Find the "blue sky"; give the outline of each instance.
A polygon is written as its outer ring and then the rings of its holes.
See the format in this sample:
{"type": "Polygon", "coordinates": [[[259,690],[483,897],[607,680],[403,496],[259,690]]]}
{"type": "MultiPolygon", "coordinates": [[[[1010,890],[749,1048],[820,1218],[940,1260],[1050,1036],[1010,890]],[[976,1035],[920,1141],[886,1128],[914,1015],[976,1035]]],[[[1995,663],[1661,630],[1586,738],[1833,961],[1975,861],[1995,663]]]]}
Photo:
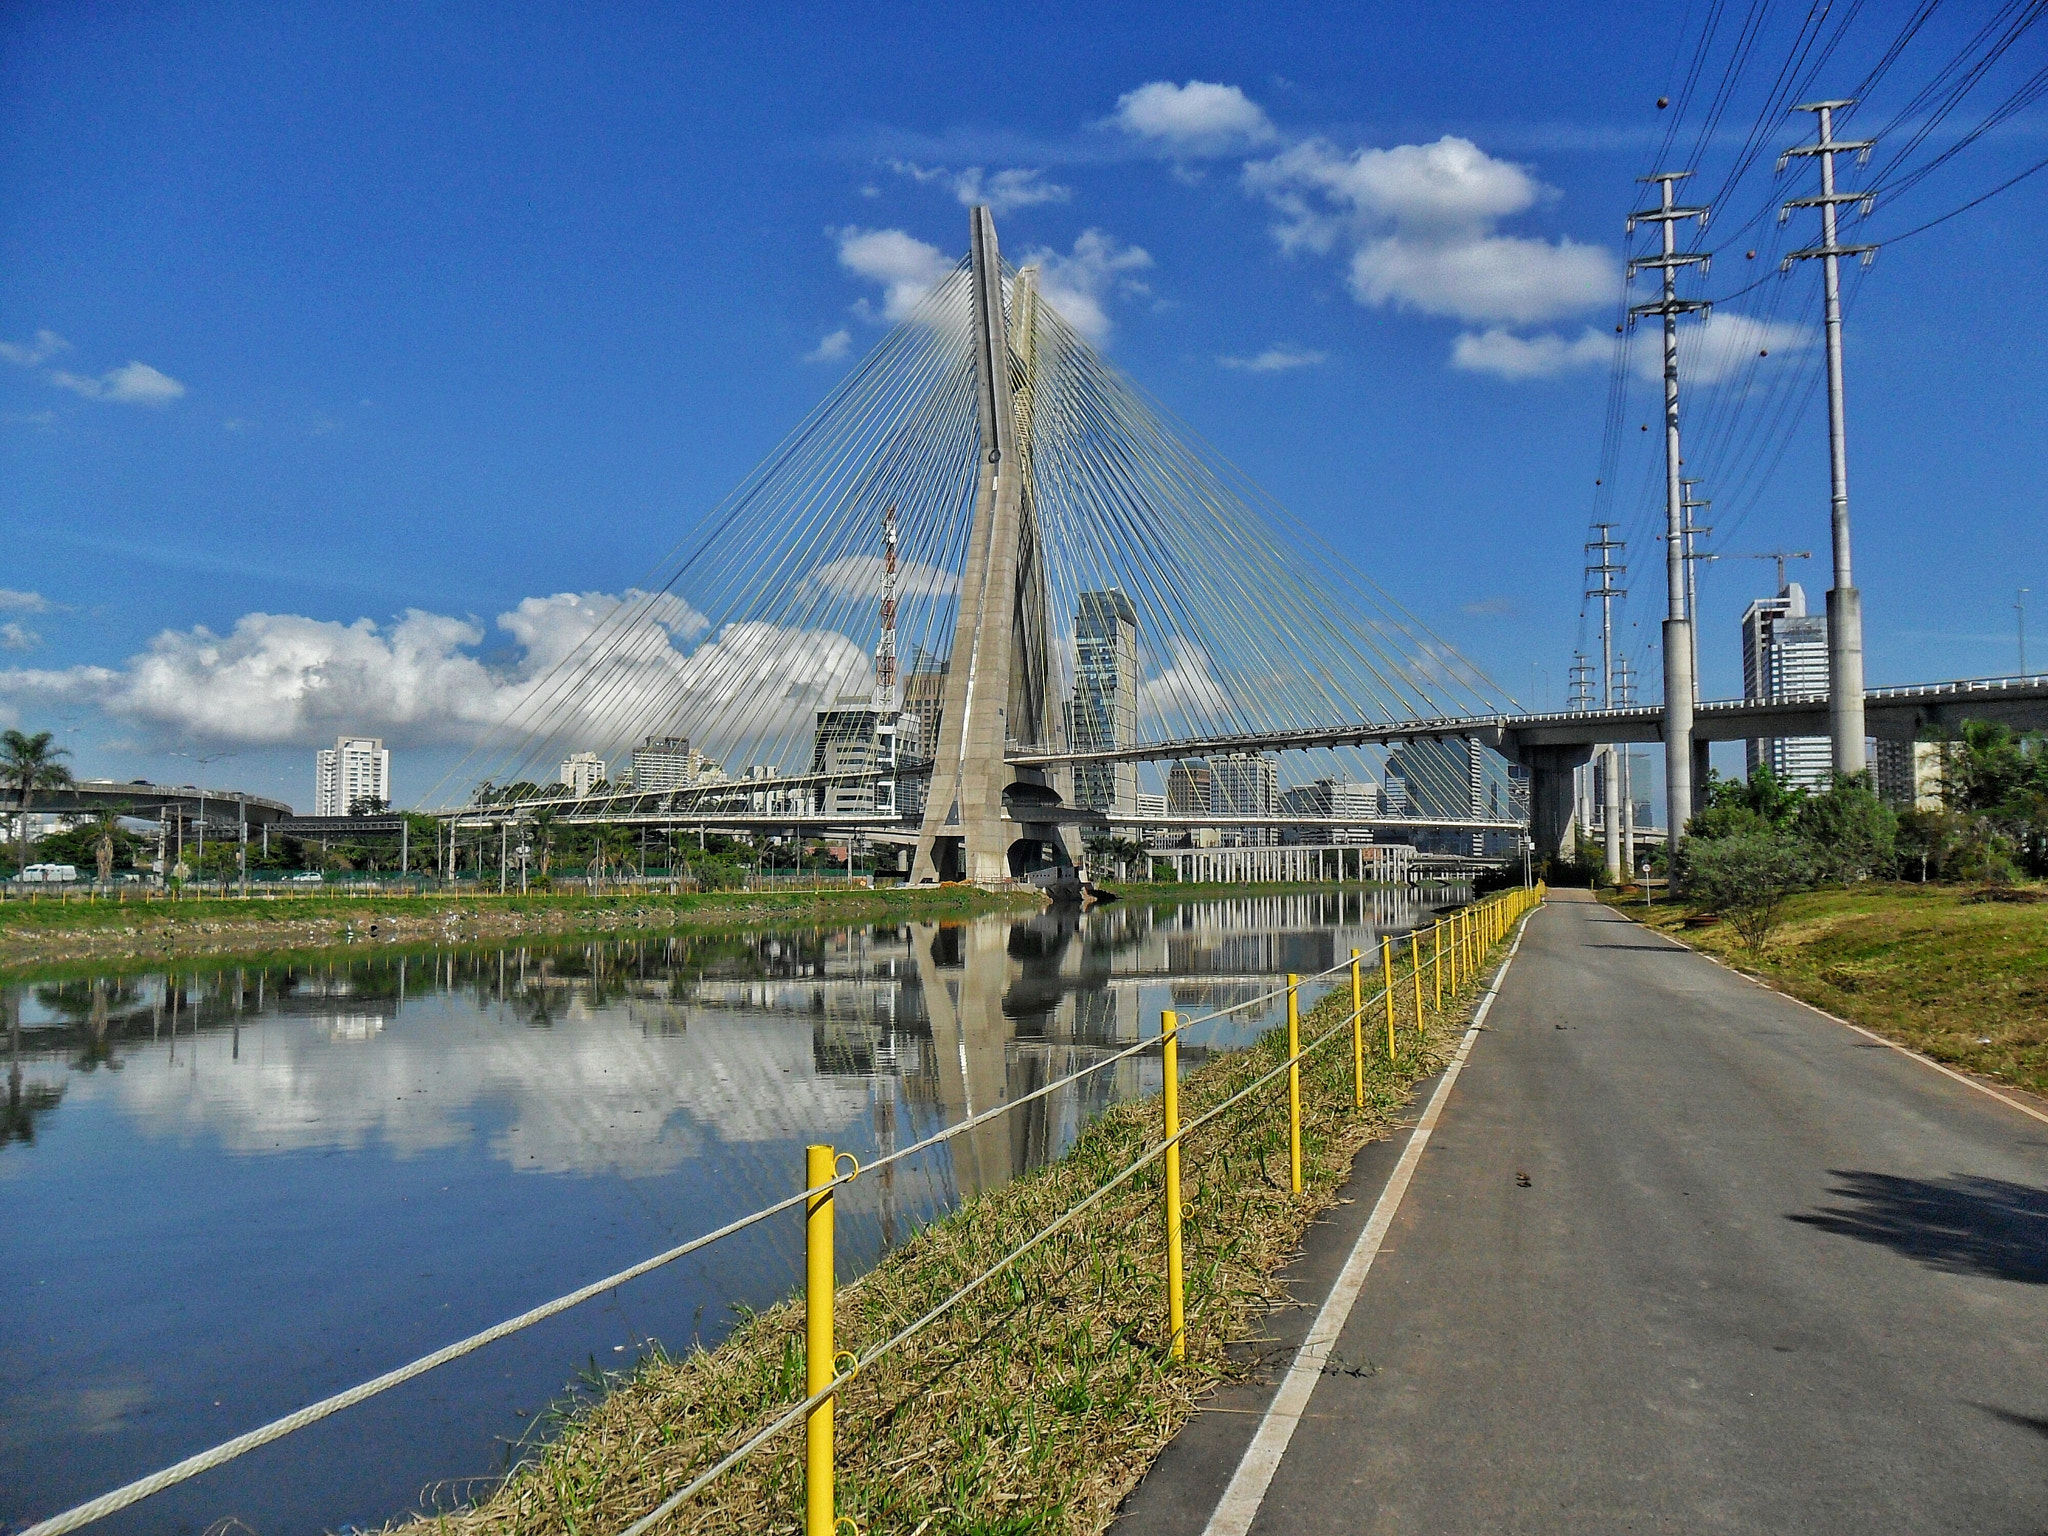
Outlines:
{"type": "MultiPolygon", "coordinates": [[[[1660,565],[1640,489],[1657,475],[1649,386],[1632,384],[1617,459],[1602,460],[1625,216],[1672,117],[1693,142],[1725,48],[1684,96],[1699,18],[1683,7],[1523,5],[1349,14],[1327,7],[816,8],[22,4],[0,20],[0,719],[62,734],[81,773],[164,776],[214,781],[311,801],[311,749],[335,733],[334,699],[393,744],[399,799],[421,795],[457,751],[461,719],[588,607],[545,598],[626,590],[825,393],[937,259],[965,249],[967,200],[994,200],[1007,253],[1045,251],[1056,294],[1124,369],[1519,697],[1560,706],[1580,629],[1580,546],[1609,466],[1638,589],[1623,632],[1651,677],[1660,565]]],[[[2048,614],[2048,404],[2038,375],[2048,323],[2029,296],[2048,213],[2047,173],[1885,252],[1854,289],[1848,345],[1851,480],[1873,684],[2012,671],[2016,587],[2048,614]]],[[[1819,365],[1804,266],[1762,324],[1770,283],[1727,301],[1693,354],[1700,473],[1730,553],[1792,546],[1824,556],[1797,569],[1813,594],[1827,587],[1824,416],[1782,419],[1819,365]]],[[[1879,240],[1947,211],[2048,154],[2048,114],[2033,106],[1967,148],[1869,221],[1879,240]]],[[[1730,557],[1703,579],[1705,691],[1739,692],[1736,619],[1771,567],[1730,557]]],[[[1770,19],[1702,156],[1699,185],[1720,183],[1805,9],[1770,19]]],[[[1939,14],[1912,41],[1854,128],[1896,116],[1982,21],[1939,14]]],[[[2041,64],[2035,32],[1925,142],[1929,159],[2041,64]]],[[[1869,4],[1816,84],[1862,78],[1910,8],[1869,4]]],[[[1805,118],[1769,122],[1764,163],[1729,199],[1737,224],[1771,200],[1770,159],[1811,131],[1805,118]]],[[[1723,296],[1764,274],[1730,248],[1698,291],[1723,296]]]]}

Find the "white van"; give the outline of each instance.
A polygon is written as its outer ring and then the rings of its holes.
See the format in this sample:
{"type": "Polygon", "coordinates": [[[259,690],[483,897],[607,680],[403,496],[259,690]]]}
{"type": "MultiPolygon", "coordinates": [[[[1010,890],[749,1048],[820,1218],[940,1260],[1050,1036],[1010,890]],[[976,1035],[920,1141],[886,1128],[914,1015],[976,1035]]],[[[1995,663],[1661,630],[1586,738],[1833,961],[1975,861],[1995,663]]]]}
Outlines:
{"type": "Polygon", "coordinates": [[[80,877],[75,865],[43,863],[27,865],[19,877],[20,883],[60,884],[77,882],[80,877]]]}

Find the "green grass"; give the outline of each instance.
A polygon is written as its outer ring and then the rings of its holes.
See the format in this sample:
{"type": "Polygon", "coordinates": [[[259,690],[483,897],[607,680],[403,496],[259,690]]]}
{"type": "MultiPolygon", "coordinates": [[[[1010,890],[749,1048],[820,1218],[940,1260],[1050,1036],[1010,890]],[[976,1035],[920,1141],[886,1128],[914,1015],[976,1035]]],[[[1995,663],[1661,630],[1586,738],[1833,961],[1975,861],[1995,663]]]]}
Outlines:
{"type": "Polygon", "coordinates": [[[983,912],[1036,908],[1042,900],[1033,893],[987,893],[965,885],[943,887],[712,893],[674,896],[648,893],[505,895],[440,893],[354,897],[325,894],[276,900],[203,898],[153,902],[11,901],[0,904],[0,974],[89,962],[99,967],[155,963],[167,955],[232,954],[246,957],[354,946],[364,941],[425,945],[545,936],[724,929],[782,924],[834,924],[972,916],[983,912]]]}
{"type": "MultiPolygon", "coordinates": [[[[1226,1347],[1256,1332],[1261,1314],[1283,1296],[1274,1276],[1336,1193],[1359,1147],[1384,1135],[1418,1080],[1442,1066],[1477,995],[1471,987],[1416,1029],[1412,1008],[1402,1007],[1401,1058],[1389,1063],[1368,1009],[1365,1108],[1353,1107],[1349,1030],[1303,1066],[1304,1193],[1289,1193],[1284,1076],[1185,1143],[1188,1359],[1176,1363],[1166,1348],[1160,1170],[1154,1163],[904,1347],[863,1370],[837,1397],[837,1509],[864,1536],[955,1536],[999,1532],[1099,1533],[1160,1450],[1195,1412],[1200,1395],[1237,1369],[1226,1347]]],[[[795,1300],[748,1318],[717,1348],[677,1358],[658,1353],[580,1408],[487,1499],[404,1526],[405,1536],[545,1536],[623,1528],[801,1397],[804,1308],[795,1300]]],[[[836,1346],[858,1353],[923,1313],[1100,1187],[1158,1141],[1161,1109],[1154,1099],[1113,1106],[1054,1164],[964,1204],[838,1293],[836,1346]]],[[[664,1530],[787,1536],[801,1528],[804,1436],[794,1425],[670,1518],[664,1530]]],[[[1284,1025],[1248,1048],[1211,1059],[1182,1083],[1183,1117],[1189,1121],[1285,1060],[1284,1025]]],[[[1304,1041],[1345,1019],[1349,989],[1338,989],[1304,1020],[1304,1041]]]]}
{"type": "Polygon", "coordinates": [[[1682,905],[1613,901],[1615,907],[1779,987],[1785,991],[1954,1067],[2048,1094],[2048,889],[2038,885],[2007,888],[2005,901],[1966,887],[1874,883],[1800,894],[1787,901],[1784,921],[1759,955],[1746,950],[1728,924],[1701,918],[1682,905]]]}

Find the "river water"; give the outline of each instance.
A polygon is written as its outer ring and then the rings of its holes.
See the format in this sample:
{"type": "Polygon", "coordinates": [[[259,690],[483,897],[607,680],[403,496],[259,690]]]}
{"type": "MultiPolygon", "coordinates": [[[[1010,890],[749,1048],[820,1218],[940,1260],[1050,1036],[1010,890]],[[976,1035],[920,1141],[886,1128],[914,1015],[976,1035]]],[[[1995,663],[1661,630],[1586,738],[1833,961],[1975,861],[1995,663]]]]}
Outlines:
{"type": "MultiPolygon", "coordinates": [[[[1427,916],[1408,892],[1351,888],[923,924],[435,950],[366,949],[357,957],[0,983],[11,1032],[6,1119],[0,1145],[0,1528],[18,1528],[795,1192],[808,1142],[827,1141],[867,1160],[1090,1064],[1157,1030],[1160,1009],[1202,1014],[1258,996],[1285,972],[1316,973],[1427,916]]],[[[738,1307],[772,1304],[801,1284],[801,1212],[792,1211],[96,1525],[102,1532],[204,1532],[231,1516],[260,1536],[367,1526],[484,1490],[584,1376],[629,1367],[650,1339],[675,1350],[722,1337],[738,1307]]],[[[1147,1051],[840,1192],[839,1274],[850,1277],[960,1200],[1054,1157],[1110,1102],[1158,1091],[1159,1060],[1147,1051]]],[[[1246,1041],[1280,1016],[1266,1004],[1190,1031],[1183,1061],[1246,1041]]]]}

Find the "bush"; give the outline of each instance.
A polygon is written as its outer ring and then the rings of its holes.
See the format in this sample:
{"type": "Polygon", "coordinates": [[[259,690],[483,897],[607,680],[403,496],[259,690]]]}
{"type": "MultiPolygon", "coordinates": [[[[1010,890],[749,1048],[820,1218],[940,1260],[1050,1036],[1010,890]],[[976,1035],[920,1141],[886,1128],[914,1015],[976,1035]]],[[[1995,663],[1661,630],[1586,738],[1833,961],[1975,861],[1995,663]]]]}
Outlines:
{"type": "Polygon", "coordinates": [[[1709,839],[1687,839],[1680,847],[1681,884],[1694,905],[1717,912],[1734,926],[1747,949],[1760,951],[1780,919],[1785,898],[1813,883],[1813,870],[1804,849],[1797,843],[1764,835],[1748,834],[1709,839]]]}
{"type": "Polygon", "coordinates": [[[1818,880],[1829,883],[1849,883],[1891,871],[1895,862],[1897,815],[1872,792],[1864,776],[1842,776],[1824,793],[1809,798],[1799,806],[1793,825],[1818,880]]]}

